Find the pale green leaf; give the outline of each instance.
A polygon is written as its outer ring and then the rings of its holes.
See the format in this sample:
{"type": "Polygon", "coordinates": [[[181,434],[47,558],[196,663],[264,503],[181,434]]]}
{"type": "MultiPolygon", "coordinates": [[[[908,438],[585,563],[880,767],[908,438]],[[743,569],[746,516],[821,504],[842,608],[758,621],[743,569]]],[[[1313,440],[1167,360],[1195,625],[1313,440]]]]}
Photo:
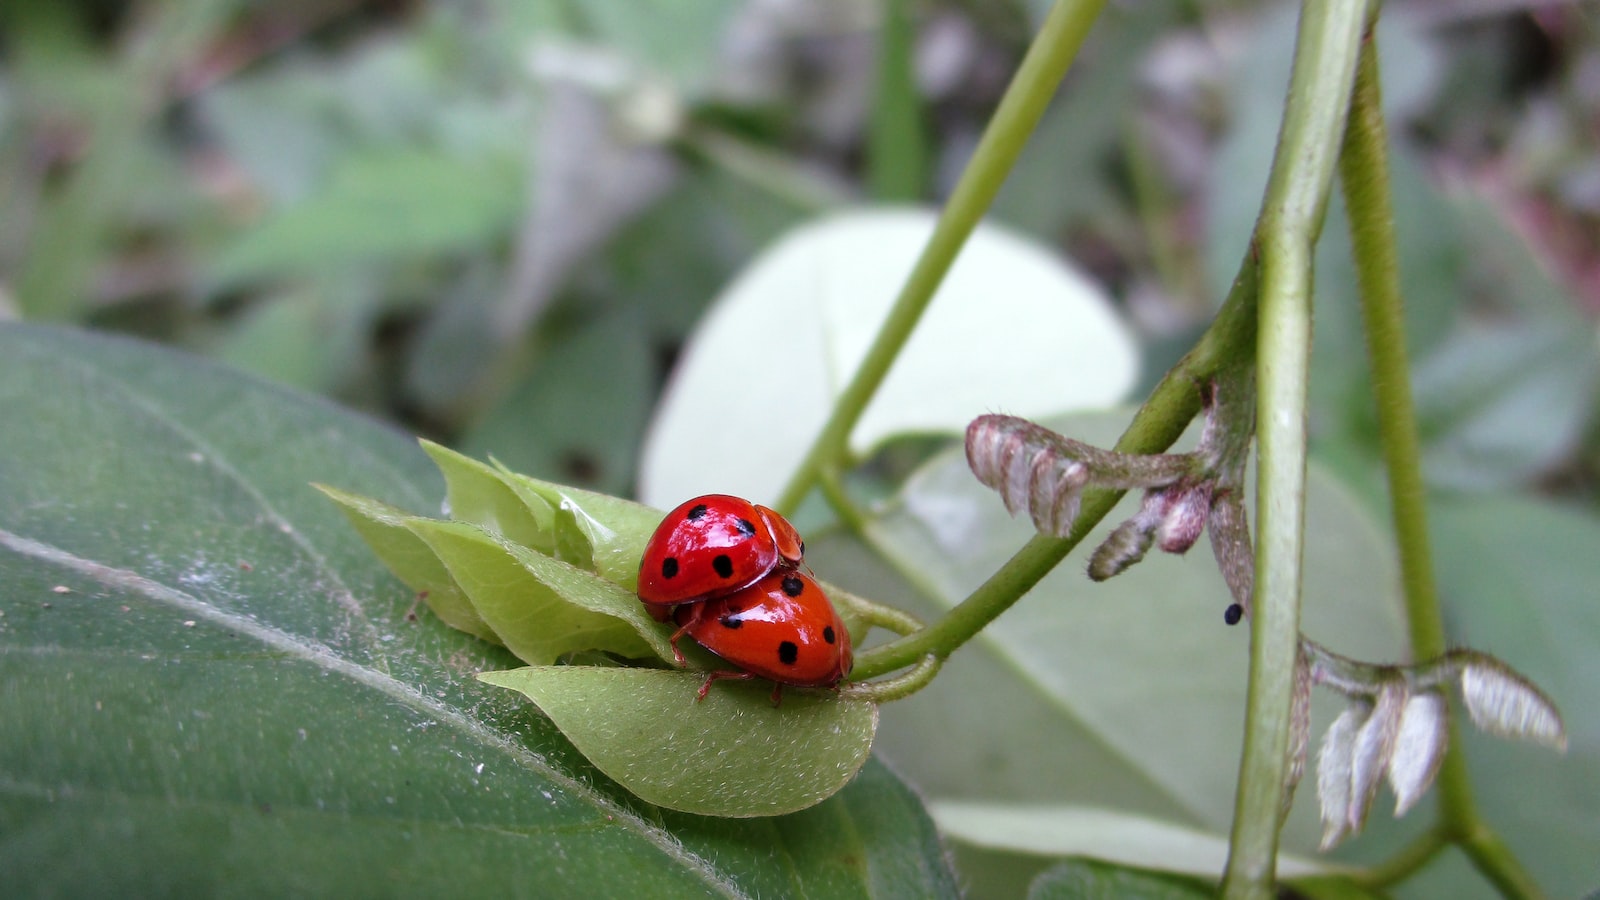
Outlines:
{"type": "Polygon", "coordinates": [[[501,643],[493,628],[486,624],[430,547],[406,525],[414,516],[381,502],[318,484],[314,486],[337,504],[372,551],[398,577],[424,600],[433,613],[450,626],[495,643],[501,643]]]}
{"type": "MultiPolygon", "coordinates": [[[[1228,852],[1227,833],[1182,826],[1156,818],[1091,807],[947,800],[931,803],[930,808],[942,831],[955,839],[982,846],[1011,849],[1047,856],[1079,855],[1110,862],[1213,878],[1225,868],[1228,852]]],[[[1278,874],[1288,877],[1329,872],[1330,867],[1317,859],[1279,855],[1278,874]]]]}
{"type": "Polygon", "coordinates": [[[494,535],[474,525],[413,517],[405,524],[431,548],[469,599],[480,617],[518,658],[535,665],[548,665],[571,651],[599,649],[632,658],[656,657],[664,661],[673,659],[667,640],[670,628],[650,619],[636,595],[604,579],[494,535]]]}
{"type": "Polygon", "coordinates": [[[437,151],[415,149],[350,155],[334,172],[327,189],[271,217],[237,240],[216,262],[211,277],[223,285],[254,278],[331,269],[418,254],[454,251],[480,245],[511,228],[522,202],[520,171],[506,160],[458,157],[437,151]]]}
{"type": "Polygon", "coordinates": [[[630,668],[568,667],[534,667],[479,675],[480,680],[525,693],[597,768],[645,800],[672,809],[724,817],[770,816],[805,809],[827,798],[848,783],[866,760],[877,724],[877,705],[824,691],[786,689],[778,707],[771,703],[767,683],[721,682],[713,684],[703,702],[694,696],[705,679],[701,673],[630,668]]]}
{"type": "Polygon", "coordinates": [[[511,472],[497,463],[509,483],[543,498],[555,508],[558,540],[564,535],[580,537],[590,550],[592,569],[603,577],[631,590],[636,586],[640,561],[645,545],[665,514],[660,510],[625,499],[550,482],[511,472]]]}
{"type": "Polygon", "coordinates": [[[422,448],[439,468],[446,481],[448,512],[451,519],[472,524],[548,555],[553,555],[556,549],[555,512],[549,503],[539,496],[515,488],[502,472],[484,463],[430,441],[421,440],[422,448]]]}
{"type": "MultiPolygon", "coordinates": [[[[647,502],[668,507],[698,493],[728,492],[761,502],[773,499],[806,450],[862,358],[934,227],[935,214],[917,209],[852,211],[801,226],[770,247],[725,289],[686,348],[653,420],[641,464],[640,493],[647,502]],[[716,437],[736,432],[738,441],[716,437]]],[[[996,225],[983,225],[974,232],[851,437],[852,448],[863,452],[895,434],[911,431],[960,432],[973,416],[996,409],[1027,416],[1112,405],[1131,388],[1138,364],[1137,348],[1100,287],[1054,252],[996,225]]]]}

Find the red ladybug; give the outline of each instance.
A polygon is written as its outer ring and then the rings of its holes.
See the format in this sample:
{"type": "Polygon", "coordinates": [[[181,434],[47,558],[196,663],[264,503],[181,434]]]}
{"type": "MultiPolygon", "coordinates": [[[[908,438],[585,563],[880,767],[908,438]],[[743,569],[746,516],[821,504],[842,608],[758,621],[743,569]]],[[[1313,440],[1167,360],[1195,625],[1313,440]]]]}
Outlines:
{"type": "Polygon", "coordinates": [[[684,663],[675,643],[685,632],[713,653],[739,668],[735,671],[712,671],[696,697],[702,700],[717,679],[764,677],[777,683],[772,696],[777,704],[783,685],[834,687],[850,670],[853,663],[849,633],[823,590],[812,578],[793,570],[778,570],[733,594],[675,608],[674,620],[680,627],[671,640],[680,664],[684,663]]]}
{"type": "Polygon", "coordinates": [[[752,584],[777,568],[793,568],[800,563],[805,548],[799,534],[783,516],[772,510],[729,495],[712,494],[690,499],[670,512],[656,528],[642,555],[637,592],[655,619],[665,622],[672,619],[672,607],[733,593],[752,584]]]}

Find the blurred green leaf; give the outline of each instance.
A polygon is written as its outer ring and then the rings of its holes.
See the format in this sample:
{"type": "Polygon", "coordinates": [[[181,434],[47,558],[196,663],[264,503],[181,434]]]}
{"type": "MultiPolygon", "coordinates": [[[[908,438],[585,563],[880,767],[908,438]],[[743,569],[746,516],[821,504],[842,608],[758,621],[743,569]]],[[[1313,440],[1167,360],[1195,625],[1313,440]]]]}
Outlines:
{"type": "Polygon", "coordinates": [[[215,355],[221,361],[250,373],[290,386],[330,394],[364,362],[366,340],[375,303],[345,279],[331,284],[304,286],[261,300],[229,331],[215,355]]]}
{"type": "Polygon", "coordinates": [[[663,807],[701,814],[734,817],[769,816],[805,809],[832,795],[852,779],[867,757],[878,719],[877,705],[827,692],[789,689],[775,708],[764,683],[726,682],[714,684],[703,701],[695,700],[705,673],[644,669],[571,666],[527,668],[479,674],[479,680],[525,693],[599,769],[644,799],[663,807]]]}
{"type": "Polygon", "coordinates": [[[734,0],[587,0],[574,14],[585,26],[583,36],[603,46],[621,51],[652,74],[666,75],[681,92],[696,94],[710,89],[730,21],[743,5],[734,0]]]}
{"type": "Polygon", "coordinates": [[[1094,900],[1137,897],[1149,900],[1194,900],[1215,895],[1215,888],[1209,881],[1202,883],[1085,860],[1069,860],[1052,867],[1033,881],[1027,894],[1028,900],[1094,900]]]}
{"type": "Polygon", "coordinates": [[[1110,5],[1100,16],[1065,89],[1050,108],[1025,147],[995,201],[993,213],[997,219],[1049,240],[1073,225],[1086,222],[1102,228],[1119,214],[1116,195],[1120,144],[1140,101],[1140,71],[1148,65],[1150,50],[1186,12],[1179,6],[1162,4],[1130,6],[1110,5]]]}
{"type": "Polygon", "coordinates": [[[15,895],[515,895],[534,885],[553,895],[678,896],[864,896],[890,885],[915,896],[956,895],[936,838],[914,795],[872,762],[840,794],[802,815],[731,825],[645,806],[588,765],[548,721],[512,696],[474,683],[472,673],[516,664],[510,654],[425,616],[407,621],[415,597],[388,574],[332,504],[306,486],[313,478],[397,501],[410,510],[437,508],[443,485],[411,441],[352,415],[200,362],[129,342],[26,326],[0,324],[0,420],[22,426],[0,428],[0,772],[0,868],[15,895]]]}
{"type": "Polygon", "coordinates": [[[238,239],[214,262],[210,277],[219,284],[345,267],[421,254],[465,250],[507,233],[523,203],[520,172],[506,159],[458,157],[436,151],[415,148],[355,153],[338,163],[325,190],[273,216],[238,239]]]}
{"type": "Polygon", "coordinates": [[[1478,490],[1520,483],[1556,462],[1577,443],[1590,416],[1596,384],[1600,382],[1600,356],[1596,355],[1594,335],[1582,323],[1552,324],[1515,328],[1465,328],[1415,369],[1418,426],[1425,446],[1424,462],[1431,484],[1478,490]]]}
{"type": "Polygon", "coordinates": [[[82,145],[72,166],[60,177],[41,187],[26,252],[13,279],[19,307],[32,319],[67,320],[83,316],[102,257],[129,224],[129,205],[145,182],[139,164],[153,157],[166,163],[165,154],[151,152],[147,146],[159,140],[151,119],[165,107],[167,87],[224,23],[239,0],[204,0],[153,7],[110,55],[101,55],[69,5],[42,3],[10,4],[3,23],[28,39],[13,41],[20,75],[18,83],[37,107],[37,127],[69,125],[82,145]]]}
{"type": "Polygon", "coordinates": [[[475,456],[494,456],[509,468],[603,491],[623,494],[632,484],[641,437],[655,394],[654,359],[642,324],[637,316],[619,312],[594,321],[571,332],[559,332],[533,369],[461,437],[462,450],[475,456]]]}
{"type": "Polygon", "coordinates": [[[652,339],[676,345],[692,333],[709,303],[743,264],[801,220],[802,212],[718,169],[690,169],[660,201],[616,233],[601,257],[593,260],[576,276],[586,294],[601,295],[627,307],[648,324],[652,339]]]}

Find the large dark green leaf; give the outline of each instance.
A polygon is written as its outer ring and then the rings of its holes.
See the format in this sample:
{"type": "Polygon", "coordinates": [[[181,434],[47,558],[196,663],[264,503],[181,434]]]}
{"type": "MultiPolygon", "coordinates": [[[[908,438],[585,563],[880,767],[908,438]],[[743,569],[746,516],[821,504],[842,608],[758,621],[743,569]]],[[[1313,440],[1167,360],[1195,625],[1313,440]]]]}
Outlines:
{"type": "Polygon", "coordinates": [[[414,511],[436,511],[444,487],[412,441],[356,417],[205,364],[119,341],[10,324],[0,328],[0,666],[0,860],[8,891],[20,894],[486,894],[723,896],[950,895],[955,891],[927,817],[902,784],[872,762],[846,791],[802,814],[736,823],[663,812],[631,798],[585,762],[542,716],[512,693],[477,683],[474,673],[516,665],[509,653],[438,622],[372,555],[336,507],[307,485],[316,479],[392,500],[414,511]]]}

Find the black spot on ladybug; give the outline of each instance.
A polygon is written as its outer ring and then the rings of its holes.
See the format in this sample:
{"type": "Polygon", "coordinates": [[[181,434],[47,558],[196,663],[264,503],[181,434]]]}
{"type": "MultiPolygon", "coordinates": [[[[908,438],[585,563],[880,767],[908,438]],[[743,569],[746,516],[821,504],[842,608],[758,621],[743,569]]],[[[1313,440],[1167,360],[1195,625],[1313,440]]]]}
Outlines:
{"type": "Polygon", "coordinates": [[[686,518],[691,521],[699,520],[709,510],[705,504],[698,504],[687,511],[686,518]]]}
{"type": "Polygon", "coordinates": [[[743,620],[739,618],[734,614],[728,614],[723,616],[719,619],[719,623],[727,629],[736,630],[742,626],[743,620]]]}
{"type": "Polygon", "coordinates": [[[719,554],[712,560],[712,566],[717,575],[725,579],[733,576],[733,565],[730,557],[725,554],[719,554]]]}
{"type": "Polygon", "coordinates": [[[797,644],[791,641],[784,641],[779,644],[778,654],[780,661],[786,665],[792,665],[797,661],[798,655],[798,648],[797,644]]]}
{"type": "Polygon", "coordinates": [[[834,630],[831,625],[824,627],[823,634],[824,641],[829,644],[834,644],[836,639],[834,630]]]}
{"type": "Polygon", "coordinates": [[[750,537],[755,535],[756,531],[755,525],[748,520],[740,517],[736,522],[737,529],[746,537],[750,537]]]}
{"type": "Polygon", "coordinates": [[[667,579],[675,578],[679,571],[679,561],[674,557],[666,557],[662,563],[662,576],[667,579]]]}
{"type": "Polygon", "coordinates": [[[781,585],[783,593],[790,598],[796,598],[804,591],[804,582],[797,576],[793,575],[789,575],[784,577],[781,585]]]}
{"type": "Polygon", "coordinates": [[[1225,611],[1224,618],[1227,625],[1232,626],[1238,624],[1242,618],[1243,614],[1243,607],[1236,603],[1229,606],[1225,611]]]}

